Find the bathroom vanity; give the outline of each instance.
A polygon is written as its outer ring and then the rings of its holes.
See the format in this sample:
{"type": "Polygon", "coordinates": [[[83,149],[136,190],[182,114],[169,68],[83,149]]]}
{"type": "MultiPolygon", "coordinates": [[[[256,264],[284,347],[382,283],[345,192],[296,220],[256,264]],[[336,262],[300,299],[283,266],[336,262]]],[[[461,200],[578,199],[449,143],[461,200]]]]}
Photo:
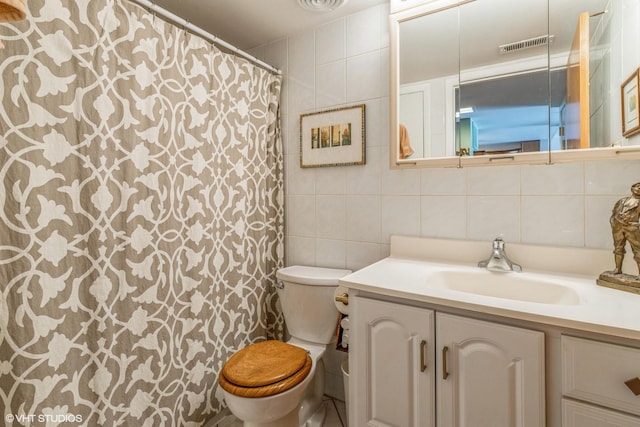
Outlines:
{"type": "Polygon", "coordinates": [[[487,426],[640,426],[640,348],[640,296],[597,286],[594,280],[600,272],[611,268],[612,256],[608,251],[573,248],[556,248],[506,243],[508,256],[523,267],[523,273],[497,273],[478,268],[476,264],[491,252],[491,243],[393,236],[390,257],[345,277],[340,284],[349,288],[351,332],[350,361],[350,424],[360,426],[487,426]]]}

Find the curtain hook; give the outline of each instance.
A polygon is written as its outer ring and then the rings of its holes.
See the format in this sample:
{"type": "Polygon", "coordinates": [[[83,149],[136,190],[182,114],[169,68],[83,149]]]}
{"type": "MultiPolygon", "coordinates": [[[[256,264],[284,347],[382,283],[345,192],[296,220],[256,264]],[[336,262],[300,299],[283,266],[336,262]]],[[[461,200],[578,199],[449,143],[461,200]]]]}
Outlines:
{"type": "Polygon", "coordinates": [[[185,34],[185,41],[187,44],[187,46],[189,46],[191,38],[191,33],[188,28],[189,26],[189,21],[185,20],[183,22],[182,28],[185,34]]]}
{"type": "Polygon", "coordinates": [[[210,74],[213,74],[214,66],[214,62],[215,48],[216,48],[213,40],[212,39],[210,44],[209,61],[209,70],[210,74]]]}
{"type": "Polygon", "coordinates": [[[149,4],[144,6],[141,5],[148,13],[152,15],[152,26],[155,26],[156,15],[157,13],[155,6],[155,4],[151,1],[149,1],[149,4]]]}

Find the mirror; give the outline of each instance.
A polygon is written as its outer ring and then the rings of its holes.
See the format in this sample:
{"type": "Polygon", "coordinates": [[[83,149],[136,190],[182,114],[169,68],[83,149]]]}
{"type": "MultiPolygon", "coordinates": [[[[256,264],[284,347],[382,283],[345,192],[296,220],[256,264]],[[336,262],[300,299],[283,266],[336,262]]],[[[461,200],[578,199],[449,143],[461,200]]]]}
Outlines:
{"type": "Polygon", "coordinates": [[[548,24],[547,0],[527,0],[526,6],[520,2],[497,0],[479,0],[455,8],[459,14],[459,70],[460,80],[456,131],[458,146],[455,154],[472,157],[486,155],[510,155],[515,153],[548,151],[550,146],[549,135],[550,118],[549,109],[550,94],[549,73],[549,45],[547,41],[548,24]]]}
{"type": "Polygon", "coordinates": [[[508,162],[540,163],[575,159],[577,154],[606,157],[626,156],[640,157],[640,138],[624,139],[620,127],[620,78],[611,79],[623,58],[621,48],[612,42],[628,31],[634,34],[639,24],[620,20],[623,0],[431,0],[422,5],[391,16],[391,165],[457,166],[508,162]]]}

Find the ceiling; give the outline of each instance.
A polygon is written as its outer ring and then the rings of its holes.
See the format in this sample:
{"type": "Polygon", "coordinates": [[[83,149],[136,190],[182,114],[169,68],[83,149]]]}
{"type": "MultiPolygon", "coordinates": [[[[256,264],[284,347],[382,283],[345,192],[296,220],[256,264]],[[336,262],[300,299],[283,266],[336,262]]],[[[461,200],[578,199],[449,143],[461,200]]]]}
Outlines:
{"type": "Polygon", "coordinates": [[[317,12],[305,10],[298,5],[297,0],[150,0],[155,4],[186,20],[190,23],[243,50],[247,50],[283,37],[297,34],[376,5],[389,2],[387,0],[346,0],[344,5],[331,12],[317,12]]]}
{"type": "Polygon", "coordinates": [[[608,0],[531,0],[483,0],[469,3],[458,8],[454,8],[402,22],[400,26],[400,72],[402,84],[458,74],[459,69],[479,69],[483,67],[492,68],[501,63],[521,61],[547,55],[547,45],[500,55],[498,45],[525,40],[550,33],[554,36],[549,52],[551,56],[568,52],[574,37],[579,14],[585,12],[595,16],[589,20],[590,28],[595,30],[603,16],[597,14],[605,10],[608,0]]]}

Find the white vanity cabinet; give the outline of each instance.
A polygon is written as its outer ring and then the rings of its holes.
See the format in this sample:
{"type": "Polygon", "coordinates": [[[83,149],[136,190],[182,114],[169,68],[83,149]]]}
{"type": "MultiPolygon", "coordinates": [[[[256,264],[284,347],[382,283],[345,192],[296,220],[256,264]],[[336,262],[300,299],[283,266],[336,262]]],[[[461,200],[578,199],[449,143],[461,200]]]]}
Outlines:
{"type": "MultiPolygon", "coordinates": [[[[350,358],[350,422],[354,426],[512,427],[640,427],[640,295],[598,286],[594,278],[611,266],[611,251],[512,244],[508,248],[514,260],[527,259],[526,270],[520,273],[495,273],[476,266],[488,252],[490,243],[398,236],[391,236],[390,256],[341,279],[341,284],[349,289],[351,335],[350,358]]],[[[633,257],[625,257],[630,263],[622,269],[635,269],[633,257]]]]}
{"type": "Polygon", "coordinates": [[[544,396],[544,333],[442,313],[426,308],[358,296],[352,299],[351,319],[353,340],[350,349],[352,363],[351,424],[358,426],[457,426],[476,427],[511,425],[538,427],[545,425],[544,396]]]}
{"type": "Polygon", "coordinates": [[[563,377],[562,384],[563,402],[562,407],[564,427],[599,427],[603,426],[640,427],[640,396],[634,393],[640,393],[640,349],[569,336],[562,336],[562,367],[563,377]]]}

